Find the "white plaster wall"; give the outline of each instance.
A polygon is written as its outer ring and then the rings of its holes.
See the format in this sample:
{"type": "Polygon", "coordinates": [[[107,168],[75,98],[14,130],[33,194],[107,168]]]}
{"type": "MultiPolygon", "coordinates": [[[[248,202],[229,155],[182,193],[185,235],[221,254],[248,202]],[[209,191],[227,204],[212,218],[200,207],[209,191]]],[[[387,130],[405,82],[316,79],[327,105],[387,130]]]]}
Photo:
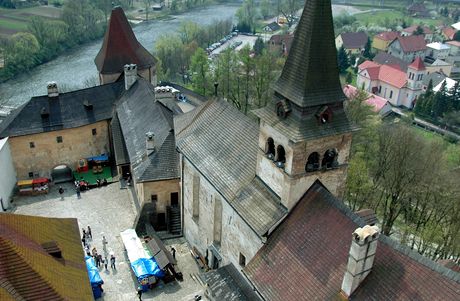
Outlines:
{"type": "Polygon", "coordinates": [[[10,205],[9,200],[11,196],[17,181],[16,172],[14,168],[10,149],[8,141],[8,137],[0,140],[0,198],[3,199],[3,205],[6,210],[10,205]]]}
{"type": "MultiPolygon", "coordinates": [[[[184,211],[184,233],[185,237],[191,246],[196,248],[204,257],[206,253],[206,249],[213,243],[214,217],[214,212],[215,198],[218,193],[214,187],[200,174],[200,192],[199,215],[198,219],[193,217],[193,175],[199,172],[185,157],[184,159],[183,173],[184,211]]],[[[222,203],[222,234],[220,247],[219,251],[222,259],[218,266],[226,265],[231,262],[237,267],[239,267],[239,257],[240,251],[246,258],[246,264],[253,257],[263,244],[261,239],[257,235],[245,222],[231,206],[221,194],[220,196],[222,203]]],[[[211,262],[211,253],[209,252],[209,262],[211,262]]]]}

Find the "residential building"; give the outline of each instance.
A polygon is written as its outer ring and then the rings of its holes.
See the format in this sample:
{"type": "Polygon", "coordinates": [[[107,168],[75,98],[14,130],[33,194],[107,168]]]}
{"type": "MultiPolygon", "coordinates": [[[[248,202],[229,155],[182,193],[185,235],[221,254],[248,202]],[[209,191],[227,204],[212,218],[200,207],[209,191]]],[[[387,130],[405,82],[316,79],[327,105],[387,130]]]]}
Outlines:
{"type": "Polygon", "coordinates": [[[411,63],[417,57],[424,59],[426,50],[427,49],[425,40],[424,40],[423,36],[415,35],[400,37],[391,42],[388,48],[388,53],[405,61],[411,63]]]}
{"type": "Polygon", "coordinates": [[[432,82],[432,86],[433,88],[437,86],[440,83],[447,77],[444,73],[438,72],[434,72],[426,75],[422,81],[422,89],[424,92],[426,91],[430,81],[432,82]]]}
{"type": "Polygon", "coordinates": [[[50,218],[4,213],[0,215],[0,265],[2,269],[1,277],[0,300],[94,300],[85,262],[77,219],[71,218],[50,218]]]}
{"type": "Polygon", "coordinates": [[[446,58],[446,62],[452,64],[451,76],[456,79],[460,78],[460,41],[449,41],[445,43],[451,47],[450,51],[450,55],[446,58]]]}
{"type": "Polygon", "coordinates": [[[273,51],[278,52],[285,56],[287,56],[289,53],[292,43],[294,36],[293,34],[285,34],[281,35],[272,35],[268,43],[270,51],[273,51]]]}
{"type": "Polygon", "coordinates": [[[411,63],[405,61],[390,54],[389,53],[380,51],[373,59],[373,62],[377,63],[381,65],[393,65],[393,66],[397,65],[402,71],[406,71],[408,66],[411,63]]]}
{"type": "Polygon", "coordinates": [[[277,31],[281,29],[281,26],[276,22],[272,22],[263,27],[263,30],[266,32],[273,32],[277,31]]]}
{"type": "Polygon", "coordinates": [[[16,172],[13,165],[10,148],[8,141],[8,137],[0,140],[0,171],[0,198],[1,212],[5,211],[6,209],[10,207],[10,199],[16,184],[17,180],[16,176],[16,172]]]}
{"type": "Polygon", "coordinates": [[[421,35],[424,36],[425,41],[428,43],[432,42],[433,38],[433,33],[431,29],[427,26],[415,25],[408,27],[401,30],[401,36],[410,36],[417,32],[418,28],[421,27],[423,32],[421,35]]]}
{"type": "MultiPolygon", "coordinates": [[[[389,102],[385,99],[372,93],[366,92],[365,93],[367,94],[366,103],[370,106],[371,106],[373,111],[381,116],[385,116],[389,114],[392,110],[392,107],[389,102]]],[[[351,85],[345,85],[343,88],[345,94],[349,100],[350,101],[352,101],[355,96],[356,96],[358,92],[357,88],[351,85]]]]}
{"type": "Polygon", "coordinates": [[[358,67],[357,86],[360,87],[366,91],[373,93],[386,99],[394,106],[403,106],[410,109],[412,108],[416,99],[422,92],[422,83],[423,79],[426,74],[426,69],[421,58],[417,58],[413,63],[409,65],[406,72],[402,71],[398,66],[384,65],[369,61],[364,62],[358,67]]]}
{"type": "Polygon", "coordinates": [[[445,40],[453,40],[454,36],[457,31],[457,30],[450,26],[447,26],[443,28],[441,32],[445,40]]]}
{"type": "Polygon", "coordinates": [[[385,52],[388,50],[388,47],[391,42],[401,35],[400,32],[394,31],[386,31],[376,35],[373,37],[372,46],[374,49],[379,50],[385,52]]]}
{"type": "Polygon", "coordinates": [[[449,56],[450,50],[451,47],[447,44],[442,43],[438,42],[433,42],[435,43],[430,43],[426,45],[427,49],[426,50],[426,59],[431,58],[433,61],[437,59],[444,60],[449,56]]]}
{"type": "Polygon", "coordinates": [[[458,82],[448,77],[442,80],[442,81],[435,86],[433,87],[433,91],[436,92],[442,91],[441,90],[444,84],[444,88],[446,92],[446,93],[450,94],[450,91],[454,88],[457,83],[458,82]]]}
{"type": "Polygon", "coordinates": [[[336,45],[337,49],[343,46],[348,54],[360,54],[363,52],[368,41],[368,37],[366,33],[361,31],[362,32],[345,32],[338,35],[335,40],[336,45]]]}
{"type": "Polygon", "coordinates": [[[430,64],[425,62],[426,69],[428,74],[436,72],[440,72],[446,75],[446,76],[450,76],[453,66],[452,64],[447,62],[440,59],[436,59],[433,63],[430,64]]]}

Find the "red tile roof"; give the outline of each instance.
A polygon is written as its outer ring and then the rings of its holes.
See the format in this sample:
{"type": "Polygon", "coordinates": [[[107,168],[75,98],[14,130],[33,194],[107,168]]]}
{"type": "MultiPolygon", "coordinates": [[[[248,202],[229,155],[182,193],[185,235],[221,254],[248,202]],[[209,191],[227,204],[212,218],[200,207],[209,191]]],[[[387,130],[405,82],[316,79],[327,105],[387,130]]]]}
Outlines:
{"type": "Polygon", "coordinates": [[[0,215],[0,299],[31,300],[92,300],[93,296],[84,260],[84,256],[80,239],[79,227],[76,219],[68,219],[48,218],[5,213],[0,215]],[[61,250],[61,258],[52,257],[48,252],[53,245],[52,250],[61,250]]]}
{"type": "MultiPolygon", "coordinates": [[[[378,112],[386,105],[388,101],[385,99],[381,97],[371,93],[366,92],[368,96],[367,100],[366,98],[366,103],[371,106],[372,106],[374,112],[378,112]]],[[[350,100],[354,98],[358,92],[357,88],[351,85],[345,85],[343,89],[345,94],[350,100]]]]}
{"type": "MultiPolygon", "coordinates": [[[[413,33],[416,31],[419,25],[414,25],[403,29],[402,31],[405,32],[412,34],[413,33]]],[[[432,34],[432,32],[429,27],[425,26],[422,26],[423,32],[425,34],[432,34]]]]}
{"type": "MultiPolygon", "coordinates": [[[[320,182],[316,181],[284,220],[271,235],[266,243],[244,269],[246,275],[265,300],[277,301],[328,300],[338,299],[346,268],[353,231],[358,227],[364,226],[363,220],[351,211],[340,201],[334,198],[320,182]]],[[[352,300],[458,300],[460,288],[460,274],[453,275],[451,271],[401,246],[381,234],[378,244],[373,268],[371,272],[352,296],[352,300]]]]}
{"type": "Polygon", "coordinates": [[[375,35],[375,39],[376,38],[386,41],[392,41],[401,35],[400,34],[400,33],[396,31],[386,31],[379,34],[375,35]]]}
{"type": "MultiPolygon", "coordinates": [[[[397,40],[401,44],[401,48],[402,48],[404,52],[413,52],[417,51],[426,50],[426,43],[423,36],[419,35],[412,35],[410,36],[398,37],[397,40]]],[[[392,42],[395,43],[396,41],[392,42]]]]}
{"type": "Polygon", "coordinates": [[[443,35],[448,39],[451,40],[453,39],[456,32],[457,31],[453,28],[449,26],[450,27],[446,27],[443,29],[442,30],[443,35]]]}
{"type": "Polygon", "coordinates": [[[446,44],[447,44],[460,48],[460,41],[450,41],[446,42],[446,44]]]}
{"type": "Polygon", "coordinates": [[[407,79],[407,77],[406,73],[398,69],[393,66],[387,65],[383,65],[380,67],[379,74],[379,80],[387,83],[398,88],[402,88],[406,83],[407,79]]]}
{"type": "Polygon", "coordinates": [[[341,34],[342,42],[343,40],[343,45],[345,49],[357,49],[364,48],[368,40],[368,37],[366,33],[361,31],[362,32],[346,32],[341,34]]]}
{"type": "Polygon", "coordinates": [[[110,21],[107,29],[102,46],[95,59],[95,63],[99,72],[104,74],[119,73],[123,72],[125,64],[137,64],[139,70],[146,69],[155,65],[156,60],[137,40],[121,7],[117,7],[112,10],[110,21]]]}
{"type": "Polygon", "coordinates": [[[426,69],[422,59],[419,57],[418,57],[409,65],[409,69],[410,68],[421,71],[426,69]]]}

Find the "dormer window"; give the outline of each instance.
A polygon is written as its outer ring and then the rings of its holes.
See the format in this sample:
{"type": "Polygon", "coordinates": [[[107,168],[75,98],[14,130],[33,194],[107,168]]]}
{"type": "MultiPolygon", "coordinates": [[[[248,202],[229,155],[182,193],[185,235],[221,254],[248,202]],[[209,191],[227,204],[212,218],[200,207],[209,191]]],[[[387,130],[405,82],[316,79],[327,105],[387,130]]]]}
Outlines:
{"type": "Polygon", "coordinates": [[[274,141],[271,137],[267,139],[266,148],[266,154],[269,159],[273,160],[275,156],[275,146],[274,141]]]}
{"type": "Polygon", "coordinates": [[[316,116],[319,122],[319,123],[324,124],[328,123],[332,121],[332,111],[328,106],[324,106],[320,108],[320,109],[315,116],[316,116]]]}
{"type": "Polygon", "coordinates": [[[325,153],[321,164],[324,169],[330,169],[338,167],[338,163],[337,160],[338,154],[336,150],[334,149],[328,149],[325,153]]]}
{"type": "Polygon", "coordinates": [[[310,172],[314,171],[319,170],[320,166],[320,157],[318,153],[316,152],[314,152],[309,155],[306,166],[306,172],[310,172]]]}
{"type": "Polygon", "coordinates": [[[277,148],[277,156],[275,161],[276,166],[282,168],[284,167],[284,163],[286,162],[285,151],[283,146],[282,145],[278,145],[277,148]]]}
{"type": "Polygon", "coordinates": [[[288,100],[284,99],[282,99],[276,103],[276,112],[277,116],[283,119],[287,117],[289,112],[291,111],[290,105],[288,100]]]}

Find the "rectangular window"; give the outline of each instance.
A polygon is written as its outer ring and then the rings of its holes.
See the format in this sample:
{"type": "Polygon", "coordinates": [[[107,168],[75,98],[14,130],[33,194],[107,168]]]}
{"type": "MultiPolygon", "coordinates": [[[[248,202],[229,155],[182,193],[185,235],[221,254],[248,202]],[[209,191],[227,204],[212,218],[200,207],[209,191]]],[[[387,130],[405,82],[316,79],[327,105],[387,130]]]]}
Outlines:
{"type": "Polygon", "coordinates": [[[192,194],[193,192],[193,198],[192,202],[193,202],[192,214],[193,218],[198,219],[199,217],[199,209],[200,203],[199,205],[200,191],[200,178],[198,174],[195,174],[193,177],[193,189],[192,194]]]}
{"type": "Polygon", "coordinates": [[[379,95],[381,92],[381,88],[382,88],[380,84],[378,91],[379,95]]]}
{"type": "Polygon", "coordinates": [[[158,201],[158,197],[155,193],[154,195],[151,195],[151,200],[153,203],[158,201]]]}
{"type": "Polygon", "coordinates": [[[246,259],[244,255],[241,253],[239,255],[239,265],[243,267],[245,267],[246,263],[246,259]]]}
{"type": "Polygon", "coordinates": [[[214,244],[220,246],[221,242],[222,230],[222,203],[221,199],[219,195],[215,195],[214,214],[214,219],[213,238],[214,244]]]}
{"type": "Polygon", "coordinates": [[[63,140],[62,136],[57,136],[56,139],[57,143],[62,143],[63,141],[63,140]]]}
{"type": "Polygon", "coordinates": [[[97,135],[97,129],[95,128],[92,129],[92,134],[93,136],[97,135]]]}
{"type": "Polygon", "coordinates": [[[393,95],[393,91],[390,91],[389,99],[390,98],[391,99],[393,95]]]}
{"type": "Polygon", "coordinates": [[[29,142],[29,147],[31,148],[35,148],[35,146],[34,142],[29,142]]]}
{"type": "Polygon", "coordinates": [[[29,178],[33,178],[34,174],[33,172],[29,172],[28,174],[29,178]]]}

